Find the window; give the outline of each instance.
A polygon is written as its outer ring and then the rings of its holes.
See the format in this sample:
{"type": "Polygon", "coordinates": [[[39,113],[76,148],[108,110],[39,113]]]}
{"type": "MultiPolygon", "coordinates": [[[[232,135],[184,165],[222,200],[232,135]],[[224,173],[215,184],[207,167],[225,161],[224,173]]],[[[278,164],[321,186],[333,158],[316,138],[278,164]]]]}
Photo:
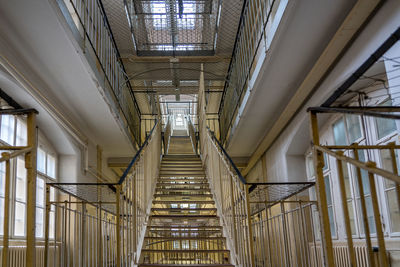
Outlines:
{"type": "MultiPolygon", "coordinates": [[[[377,138],[380,139],[381,139],[396,131],[397,130],[395,120],[391,119],[381,118],[375,118],[376,128],[377,134],[377,138]]],[[[380,106],[390,106],[392,105],[392,101],[390,99],[380,104],[380,106]]]]}
{"type": "Polygon", "coordinates": [[[4,205],[5,187],[5,163],[3,162],[1,163],[0,164],[0,235],[3,235],[4,221],[4,205]]]}
{"type": "MultiPolygon", "coordinates": [[[[375,223],[373,213],[372,202],[370,192],[370,187],[369,183],[368,172],[362,169],[361,170],[361,174],[362,186],[364,193],[364,198],[366,203],[367,215],[370,233],[372,234],[376,233],[375,223]]],[[[355,190],[356,200],[357,198],[358,213],[360,216],[360,232],[363,236],[364,234],[364,226],[362,218],[360,194],[359,195],[359,190],[355,190]]],[[[365,154],[364,151],[359,150],[358,152],[358,156],[360,161],[365,162],[366,160],[365,154]]],[[[358,186],[357,179],[353,179],[357,182],[356,183],[355,183],[358,189],[360,187],[358,186]]],[[[355,173],[357,168],[353,168],[353,173],[355,173]]]]}
{"type": "Polygon", "coordinates": [[[167,21],[166,8],[165,3],[154,3],[154,2],[150,4],[151,14],[152,12],[151,18],[153,22],[153,27],[156,29],[161,29],[167,27],[167,21]]]}
{"type": "Polygon", "coordinates": [[[17,161],[16,174],[15,206],[14,225],[14,236],[25,236],[25,228],[26,206],[26,176],[25,161],[23,157],[18,157],[16,163],[17,161]]]}
{"type": "Polygon", "coordinates": [[[362,138],[362,133],[361,128],[360,117],[356,115],[345,115],[345,116],[336,121],[333,125],[333,132],[335,145],[345,145],[353,143],[362,138]]]}
{"type": "MultiPolygon", "coordinates": [[[[324,153],[324,160],[325,164],[323,169],[327,202],[330,225],[331,235],[336,238],[336,229],[334,211],[334,204],[331,189],[330,170],[328,162],[328,158],[324,153]]],[[[308,154],[306,158],[306,163],[308,180],[315,181],[315,173],[313,165],[313,159],[312,154],[308,154]]],[[[316,206],[313,206],[313,210],[314,232],[317,239],[320,239],[319,232],[320,234],[320,228],[318,211],[316,206]]],[[[312,187],[309,192],[311,200],[317,200],[317,196],[316,194],[315,187],[312,187]]]]}
{"type": "Polygon", "coordinates": [[[14,128],[15,130],[14,116],[10,115],[2,115],[1,118],[1,122],[0,139],[8,144],[13,145],[14,143],[14,128]]]}
{"type": "MultiPolygon", "coordinates": [[[[383,179],[384,181],[384,188],[387,204],[390,222],[390,230],[393,234],[393,232],[400,232],[400,223],[399,225],[400,220],[399,205],[398,205],[396,189],[395,187],[396,185],[395,183],[387,179],[383,179]]],[[[393,167],[391,155],[390,150],[381,150],[381,155],[382,168],[390,172],[393,172],[393,167]]],[[[398,161],[398,154],[395,152],[396,158],[397,163],[398,161]]],[[[399,170],[400,165],[399,162],[397,166],[399,170]]]]}
{"type": "MultiPolygon", "coordinates": [[[[27,184],[27,173],[25,167],[25,157],[22,155],[11,160],[10,199],[10,229],[11,237],[15,237],[20,238],[25,237],[26,233],[27,184]]],[[[37,153],[37,166],[38,170],[36,194],[36,202],[35,206],[36,210],[36,237],[40,238],[44,238],[45,193],[45,185],[48,178],[56,178],[56,156],[48,152],[48,149],[42,148],[38,148],[37,153]]],[[[17,117],[3,114],[0,118],[0,140],[4,144],[19,146],[27,146],[27,126],[23,117],[17,117]]],[[[4,215],[5,172],[5,163],[0,163],[0,235],[3,235],[4,215]]],[[[54,238],[55,222],[55,210],[53,206],[50,212],[50,238],[54,238]]],[[[55,200],[55,191],[51,189],[50,194],[50,199],[55,200]]]]}

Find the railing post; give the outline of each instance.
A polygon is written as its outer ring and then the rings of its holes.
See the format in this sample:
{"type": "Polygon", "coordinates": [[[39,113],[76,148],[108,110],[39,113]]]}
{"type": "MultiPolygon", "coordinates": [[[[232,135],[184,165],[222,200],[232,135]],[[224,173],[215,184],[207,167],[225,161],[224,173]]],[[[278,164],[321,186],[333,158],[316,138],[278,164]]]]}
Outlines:
{"type": "MultiPolygon", "coordinates": [[[[341,162],[338,158],[337,161],[337,165],[339,180],[339,186],[341,198],[343,213],[344,217],[345,227],[347,238],[349,257],[349,261],[350,259],[351,266],[357,266],[352,237],[352,235],[350,223],[349,214],[347,202],[347,198],[345,185],[344,178],[342,160],[341,162]]],[[[342,151],[338,152],[338,153],[343,155],[342,151]]]]}
{"type": "Polygon", "coordinates": [[[249,193],[249,185],[246,184],[244,187],[245,191],[246,198],[247,218],[249,238],[249,245],[250,259],[251,267],[255,267],[254,246],[253,233],[252,226],[251,211],[249,193]]]}
{"type": "MultiPolygon", "coordinates": [[[[386,254],[386,249],[385,244],[382,224],[380,214],[377,194],[375,181],[374,174],[368,171],[368,175],[370,187],[370,191],[375,222],[377,238],[379,247],[379,252],[380,258],[379,263],[380,261],[380,266],[389,266],[387,261],[386,254]]],[[[376,163],[372,162],[368,162],[367,165],[370,167],[374,168],[376,167],[376,163]]]]}
{"type": "Polygon", "coordinates": [[[45,209],[46,207],[45,214],[45,243],[44,262],[44,266],[46,267],[48,266],[49,246],[49,232],[50,212],[51,205],[50,200],[50,185],[46,185],[46,204],[45,209]]]}
{"type": "Polygon", "coordinates": [[[116,248],[116,265],[117,267],[121,267],[121,228],[120,230],[121,224],[121,220],[120,201],[121,185],[117,184],[119,185],[116,185],[116,243],[117,241],[116,248]]]}
{"type": "MultiPolygon", "coordinates": [[[[3,233],[3,241],[2,262],[2,266],[7,267],[8,265],[8,258],[9,236],[9,232],[10,210],[10,161],[9,159],[4,163],[6,164],[5,169],[5,183],[4,208],[4,212],[3,233]]],[[[11,154],[5,152],[3,154],[2,152],[2,157],[7,157],[11,154]]]]}
{"type": "MultiPolygon", "coordinates": [[[[396,158],[396,155],[394,147],[397,144],[394,142],[392,142],[388,144],[392,146],[393,146],[390,150],[392,165],[393,173],[397,175],[398,175],[398,166],[396,158]]],[[[397,202],[400,210],[400,184],[396,183],[395,184],[395,188],[397,200],[397,202]]]]}
{"type": "MultiPolygon", "coordinates": [[[[363,219],[364,230],[366,242],[367,249],[368,253],[369,263],[371,267],[375,267],[375,262],[373,254],[371,239],[370,231],[369,226],[367,210],[366,206],[365,195],[364,191],[362,178],[361,171],[359,167],[356,167],[356,175],[360,200],[361,207],[361,211],[363,219]]],[[[354,149],[353,150],[355,160],[359,160],[358,150],[354,149]]]]}
{"type": "Polygon", "coordinates": [[[35,237],[36,215],[36,178],[37,174],[36,163],[37,165],[36,154],[37,145],[36,142],[36,115],[33,111],[27,114],[27,145],[32,149],[25,154],[25,164],[27,176],[27,198],[26,213],[27,217],[26,226],[26,257],[25,261],[26,263],[26,267],[35,267],[36,263],[36,241],[35,237]]]}
{"type": "MultiPolygon", "coordinates": [[[[319,209],[319,214],[322,233],[321,236],[323,251],[323,259],[325,267],[334,267],[334,259],[332,239],[331,235],[329,215],[327,201],[326,190],[324,178],[323,173],[324,160],[322,152],[318,150],[314,149],[313,153],[314,157],[314,167],[316,175],[316,193],[318,201],[319,209]]],[[[312,140],[314,145],[320,145],[319,137],[319,133],[317,115],[315,112],[311,111],[310,113],[311,127],[312,140]]]]}
{"type": "Polygon", "coordinates": [[[86,244],[87,246],[86,237],[86,231],[87,233],[86,224],[86,203],[84,202],[82,202],[82,208],[81,206],[82,211],[81,216],[81,227],[82,231],[81,236],[81,267],[86,266],[87,262],[86,261],[86,244]]]}
{"type": "Polygon", "coordinates": [[[287,266],[291,266],[290,262],[290,258],[288,244],[287,228],[286,221],[286,214],[284,204],[281,200],[280,204],[282,217],[282,221],[283,235],[284,241],[285,265],[287,266]]]}

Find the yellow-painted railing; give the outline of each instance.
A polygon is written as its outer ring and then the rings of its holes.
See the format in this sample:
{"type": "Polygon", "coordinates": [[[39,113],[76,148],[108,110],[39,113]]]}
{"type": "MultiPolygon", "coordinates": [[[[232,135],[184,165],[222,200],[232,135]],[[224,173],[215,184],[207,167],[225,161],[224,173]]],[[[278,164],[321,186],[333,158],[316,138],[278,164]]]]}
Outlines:
{"type": "Polygon", "coordinates": [[[125,171],[118,183],[47,183],[45,242],[45,266],[130,266],[137,263],[143,242],[147,223],[160,166],[161,154],[161,123],[157,123],[146,140],[125,171]],[[48,227],[53,223],[56,227],[48,227]]]}

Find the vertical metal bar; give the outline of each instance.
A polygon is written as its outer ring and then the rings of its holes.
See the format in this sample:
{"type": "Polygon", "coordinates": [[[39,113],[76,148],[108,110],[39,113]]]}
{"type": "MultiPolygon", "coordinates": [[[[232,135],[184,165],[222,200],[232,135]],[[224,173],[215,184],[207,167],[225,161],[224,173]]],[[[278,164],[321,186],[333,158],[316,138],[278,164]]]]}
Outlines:
{"type": "MultiPolygon", "coordinates": [[[[368,172],[368,174],[370,186],[372,205],[374,212],[374,216],[377,236],[379,248],[380,262],[381,266],[388,266],[388,262],[386,256],[386,250],[383,231],[381,219],[380,214],[377,194],[375,181],[373,173],[368,172]]],[[[376,163],[372,162],[367,162],[367,166],[374,168],[376,167],[376,163]]]]}
{"type": "MultiPolygon", "coordinates": [[[[8,265],[8,259],[9,237],[9,233],[10,211],[10,160],[6,160],[5,165],[5,185],[4,206],[4,210],[3,235],[3,239],[2,260],[2,266],[7,267],[8,265]]],[[[3,154],[2,152],[2,157],[7,157],[11,154],[5,152],[3,154]]]]}
{"type": "Polygon", "coordinates": [[[36,239],[35,235],[36,217],[36,177],[37,175],[36,162],[37,164],[36,157],[37,142],[36,137],[36,114],[32,112],[27,115],[27,146],[33,149],[25,154],[25,166],[27,174],[27,197],[26,212],[27,216],[26,229],[26,260],[25,258],[26,267],[35,267],[36,263],[36,239]]]}
{"type": "Polygon", "coordinates": [[[121,185],[116,185],[116,243],[117,241],[116,248],[116,265],[117,267],[121,267],[121,233],[120,235],[121,229],[120,230],[121,224],[121,218],[120,201],[121,185]]]}
{"type": "Polygon", "coordinates": [[[253,232],[251,222],[251,210],[250,206],[249,189],[249,185],[247,185],[245,186],[246,204],[246,212],[248,228],[248,232],[249,236],[248,235],[249,243],[249,250],[250,256],[249,254],[250,260],[250,262],[248,263],[252,264],[248,267],[252,267],[255,266],[254,248],[253,237],[253,232]]]}
{"type": "MultiPolygon", "coordinates": [[[[330,224],[328,208],[325,183],[323,173],[324,161],[322,152],[314,149],[314,167],[316,174],[316,188],[319,207],[319,213],[321,228],[321,238],[323,250],[323,255],[324,265],[327,267],[334,267],[334,260],[333,247],[331,233],[330,228],[330,224]]],[[[310,113],[312,139],[314,145],[320,145],[319,137],[319,133],[317,115],[315,112],[310,113]]]]}
{"type": "MultiPolygon", "coordinates": [[[[391,158],[393,171],[394,174],[398,175],[398,166],[396,158],[396,155],[394,147],[397,144],[394,142],[392,142],[388,144],[394,146],[391,148],[390,149],[391,158]]],[[[397,200],[397,202],[400,210],[400,184],[396,183],[395,184],[395,188],[397,200]]]]}
{"type": "Polygon", "coordinates": [[[45,222],[45,243],[44,262],[44,266],[46,267],[48,266],[49,248],[49,234],[50,210],[51,206],[50,201],[50,185],[46,185],[46,199],[45,222]]]}
{"type": "MultiPolygon", "coordinates": [[[[346,190],[345,186],[342,160],[341,162],[338,158],[337,160],[337,164],[339,180],[339,186],[341,198],[345,226],[347,237],[348,249],[351,266],[356,266],[356,257],[355,255],[353,242],[350,223],[348,207],[347,202],[346,190]]],[[[339,150],[338,154],[343,155],[343,152],[339,150]]]]}
{"type": "MultiPolygon", "coordinates": [[[[363,219],[364,230],[365,236],[368,255],[369,263],[371,267],[375,267],[375,262],[373,253],[372,246],[370,231],[369,227],[368,216],[366,206],[365,195],[363,185],[362,177],[360,168],[356,167],[356,175],[359,193],[360,198],[361,210],[362,215],[363,219]]],[[[358,150],[354,149],[353,148],[354,159],[359,160],[358,150]]]]}
{"type": "Polygon", "coordinates": [[[288,242],[287,228],[286,221],[286,214],[284,204],[283,202],[280,202],[281,211],[282,217],[282,221],[284,244],[285,262],[286,266],[290,266],[290,260],[288,242]]]}
{"type": "Polygon", "coordinates": [[[82,267],[86,266],[86,251],[87,247],[86,236],[87,229],[86,224],[86,203],[84,202],[82,202],[81,209],[82,207],[81,220],[81,265],[82,267]]]}

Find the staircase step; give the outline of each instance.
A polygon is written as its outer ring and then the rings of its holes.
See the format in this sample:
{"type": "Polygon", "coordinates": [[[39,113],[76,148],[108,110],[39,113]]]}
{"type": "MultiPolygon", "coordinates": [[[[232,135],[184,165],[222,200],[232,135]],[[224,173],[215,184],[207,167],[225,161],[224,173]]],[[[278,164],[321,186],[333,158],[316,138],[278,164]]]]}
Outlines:
{"type": "Polygon", "coordinates": [[[215,219],[220,218],[216,215],[196,215],[186,214],[180,215],[150,215],[150,218],[153,219],[215,219]]]}
{"type": "MultiPolygon", "coordinates": [[[[185,249],[167,250],[163,249],[159,250],[147,249],[142,249],[142,252],[147,253],[229,253],[229,250],[223,249],[213,249],[207,250],[185,249]]],[[[176,266],[180,266],[182,265],[178,265],[176,266]]],[[[208,266],[210,265],[205,265],[208,266]]],[[[230,266],[232,265],[227,265],[230,266]]],[[[190,266],[192,266],[191,264],[190,266]]]]}
{"type": "Polygon", "coordinates": [[[234,267],[234,265],[228,264],[192,264],[188,265],[174,264],[139,264],[139,267],[234,267]]]}
{"type": "Polygon", "coordinates": [[[168,200],[169,201],[163,200],[155,200],[154,199],[153,204],[163,204],[167,205],[174,204],[210,204],[215,204],[215,201],[211,200],[172,200],[174,201],[168,200]]]}
{"type": "Polygon", "coordinates": [[[217,209],[215,208],[197,208],[193,209],[189,208],[152,208],[151,211],[168,211],[172,212],[181,211],[217,211],[217,209]]]}
{"type": "Polygon", "coordinates": [[[199,197],[204,198],[206,197],[211,198],[214,196],[211,194],[185,194],[181,193],[181,194],[176,193],[172,194],[173,193],[169,194],[154,194],[155,199],[156,198],[167,197],[199,197]]]}
{"type": "Polygon", "coordinates": [[[196,192],[200,191],[207,192],[211,192],[211,189],[207,188],[156,188],[156,191],[161,192],[167,192],[184,191],[196,192]]]}
{"type": "Polygon", "coordinates": [[[148,240],[184,240],[226,240],[226,238],[224,237],[188,237],[184,236],[184,237],[179,236],[161,237],[150,237],[148,236],[144,238],[148,240]]]}

